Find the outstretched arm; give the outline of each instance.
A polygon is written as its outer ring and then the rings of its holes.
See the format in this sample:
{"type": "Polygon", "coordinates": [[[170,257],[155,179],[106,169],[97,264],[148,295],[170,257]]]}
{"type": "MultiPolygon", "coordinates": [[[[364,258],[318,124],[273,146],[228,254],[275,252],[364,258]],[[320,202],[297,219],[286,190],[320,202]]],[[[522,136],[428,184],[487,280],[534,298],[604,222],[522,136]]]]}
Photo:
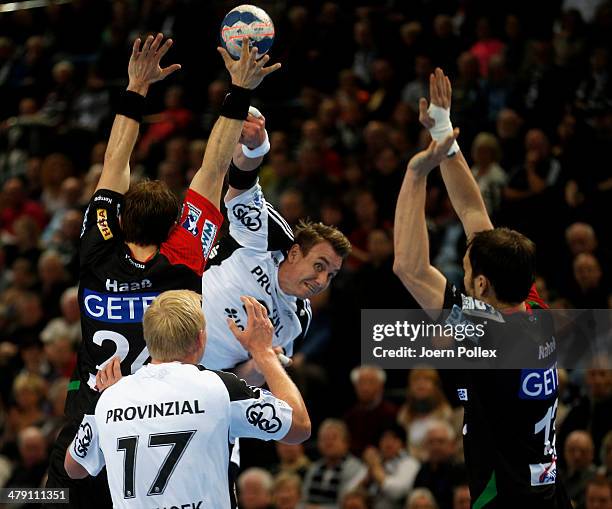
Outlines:
{"type": "MultiPolygon", "coordinates": [[[[245,109],[243,118],[237,119],[222,115],[215,124],[209,138],[201,167],[192,180],[190,188],[206,198],[219,208],[223,181],[231,160],[234,149],[240,138],[244,120],[248,117],[245,109]]],[[[224,48],[217,48],[223,58],[232,80],[232,85],[236,88],[229,94],[247,94],[259,85],[265,76],[280,68],[280,63],[267,67],[263,67],[269,60],[269,56],[265,55],[258,62],[255,58],[257,53],[256,47],[249,51],[249,45],[246,37],[245,39],[240,60],[234,61],[224,48]]]]}
{"type": "MultiPolygon", "coordinates": [[[[452,204],[461,221],[468,240],[475,233],[493,228],[478,186],[464,157],[460,150],[457,150],[454,155],[447,157],[440,163],[441,173],[452,204]]],[[[430,78],[430,96],[432,106],[428,107],[426,99],[422,98],[419,105],[421,123],[431,131],[438,124],[448,121],[448,129],[452,129],[449,118],[452,93],[450,80],[446,77],[441,69],[437,68],[430,78]]]]}
{"type": "MultiPolygon", "coordinates": [[[[130,180],[129,160],[137,139],[139,130],[139,121],[120,113],[115,116],[105,156],[103,170],[96,189],[108,189],[122,194],[128,191],[130,180]]],[[[163,34],[159,33],[155,38],[149,36],[141,46],[141,39],[135,39],[128,67],[129,82],[126,96],[137,94],[143,98],[147,95],[149,86],[153,83],[162,79],[180,68],[180,64],[174,64],[162,69],[160,65],[160,60],[170,48],[173,42],[170,38],[162,45],[163,34]]],[[[137,103],[137,107],[142,108],[143,99],[136,97],[131,97],[131,104],[137,103]]]]}
{"type": "Polygon", "coordinates": [[[426,182],[428,173],[442,162],[458,134],[458,129],[440,144],[433,140],[428,149],[417,154],[410,160],[398,198],[396,209],[394,231],[394,245],[395,249],[394,272],[424,310],[435,310],[442,309],[446,284],[446,278],[431,264],[429,254],[429,243],[425,217],[426,182]]]}

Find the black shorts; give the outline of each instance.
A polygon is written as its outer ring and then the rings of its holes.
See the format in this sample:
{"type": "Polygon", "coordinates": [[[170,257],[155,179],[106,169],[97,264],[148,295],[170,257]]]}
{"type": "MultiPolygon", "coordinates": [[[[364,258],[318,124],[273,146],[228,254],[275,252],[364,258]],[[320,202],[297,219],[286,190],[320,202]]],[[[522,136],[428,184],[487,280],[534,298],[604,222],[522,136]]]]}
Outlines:
{"type": "Polygon", "coordinates": [[[102,470],[98,476],[89,476],[83,479],[71,479],[67,474],[64,467],[64,463],[66,451],[77,432],[80,422],[69,421],[60,432],[50,454],[47,488],[69,488],[69,504],[49,504],[44,507],[50,509],[87,508],[100,509],[112,509],[112,501],[107,480],[106,469],[102,470]]]}

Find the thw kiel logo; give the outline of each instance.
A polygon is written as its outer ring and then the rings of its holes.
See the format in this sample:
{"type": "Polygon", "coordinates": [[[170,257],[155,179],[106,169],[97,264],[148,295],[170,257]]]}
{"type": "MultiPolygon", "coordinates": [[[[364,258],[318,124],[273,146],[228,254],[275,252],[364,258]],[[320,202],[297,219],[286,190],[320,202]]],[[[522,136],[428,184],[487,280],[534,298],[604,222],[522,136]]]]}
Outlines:
{"type": "Polygon", "coordinates": [[[85,423],[80,426],[79,431],[75,440],[74,445],[74,450],[77,456],[81,458],[85,458],[92,440],[93,433],[91,427],[89,423],[85,423]]]}
{"type": "Polygon", "coordinates": [[[238,204],[233,207],[233,213],[236,218],[248,229],[252,231],[256,231],[260,229],[262,225],[260,217],[261,213],[259,209],[242,204],[238,204]]]}
{"type": "Polygon", "coordinates": [[[281,428],[282,424],[280,420],[276,415],[274,407],[268,403],[262,404],[252,404],[246,411],[247,421],[254,426],[259,427],[261,430],[271,434],[275,433],[281,428]]]}

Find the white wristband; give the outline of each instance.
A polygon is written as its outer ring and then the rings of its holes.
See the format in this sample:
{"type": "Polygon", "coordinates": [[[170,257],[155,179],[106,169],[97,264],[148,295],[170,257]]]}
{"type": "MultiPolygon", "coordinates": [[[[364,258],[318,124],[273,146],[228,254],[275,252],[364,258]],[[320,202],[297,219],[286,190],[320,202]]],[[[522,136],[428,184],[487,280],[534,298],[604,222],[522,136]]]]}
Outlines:
{"type": "Polygon", "coordinates": [[[269,140],[267,131],[265,130],[265,138],[263,143],[259,146],[253,149],[249,149],[248,147],[241,143],[243,153],[245,157],[253,159],[261,157],[268,153],[271,147],[269,140]]]}
{"type": "MultiPolygon", "coordinates": [[[[450,110],[431,104],[429,105],[428,111],[429,115],[435,122],[434,126],[429,131],[433,140],[439,143],[440,142],[453,133],[453,127],[450,118],[450,110]]],[[[448,156],[452,156],[460,150],[459,145],[455,139],[447,154],[448,156]]]]}

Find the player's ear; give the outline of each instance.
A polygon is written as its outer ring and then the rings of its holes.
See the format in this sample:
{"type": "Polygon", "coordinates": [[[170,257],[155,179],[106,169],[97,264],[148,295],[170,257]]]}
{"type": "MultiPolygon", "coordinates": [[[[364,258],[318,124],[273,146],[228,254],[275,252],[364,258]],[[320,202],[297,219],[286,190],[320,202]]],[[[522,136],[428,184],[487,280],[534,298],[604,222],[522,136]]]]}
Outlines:
{"type": "Polygon", "coordinates": [[[484,275],[478,275],[474,280],[474,290],[476,298],[480,299],[484,296],[491,290],[491,286],[489,281],[484,275]]]}
{"type": "Polygon", "coordinates": [[[293,244],[288,253],[288,260],[290,263],[294,263],[299,260],[302,255],[301,249],[298,243],[295,244],[293,244]]]}

